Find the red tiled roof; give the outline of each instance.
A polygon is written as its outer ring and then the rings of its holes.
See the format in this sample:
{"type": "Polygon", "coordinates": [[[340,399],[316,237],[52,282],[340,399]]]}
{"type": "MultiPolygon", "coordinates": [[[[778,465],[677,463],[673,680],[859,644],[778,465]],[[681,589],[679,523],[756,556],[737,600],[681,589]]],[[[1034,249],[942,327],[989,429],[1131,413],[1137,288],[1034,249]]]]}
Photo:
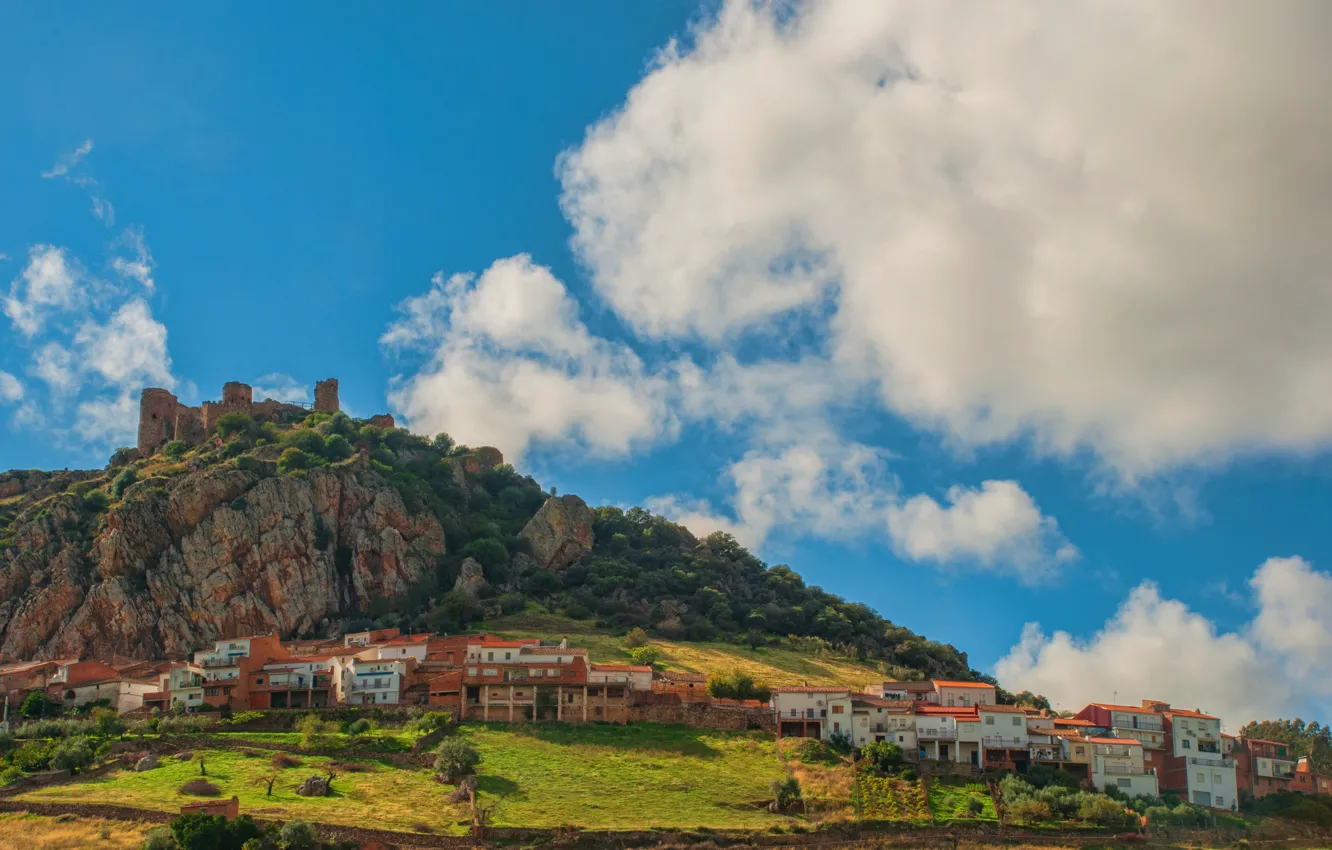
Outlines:
{"type": "Polygon", "coordinates": [[[652,668],[648,666],[620,665],[601,665],[594,664],[590,667],[594,671],[625,672],[651,672],[652,668]]]}
{"type": "Polygon", "coordinates": [[[771,689],[776,693],[845,693],[849,695],[852,689],[842,687],[814,686],[781,686],[771,689]]]}
{"type": "Polygon", "coordinates": [[[951,707],[932,705],[916,705],[914,710],[917,715],[934,716],[972,717],[977,718],[979,717],[975,707],[951,707]]]}
{"type": "Polygon", "coordinates": [[[564,648],[549,646],[529,646],[524,648],[526,653],[536,655],[557,655],[568,654],[585,656],[589,653],[586,649],[569,647],[564,648]]]}
{"type": "Polygon", "coordinates": [[[995,705],[986,705],[976,706],[980,711],[1007,713],[1026,714],[1025,710],[1017,706],[997,704],[995,705]]]}
{"type": "Polygon", "coordinates": [[[521,648],[526,644],[522,641],[508,641],[488,638],[484,638],[479,645],[483,647],[491,648],[495,647],[506,648],[521,648]]]}
{"type": "Polygon", "coordinates": [[[1091,737],[1086,739],[1088,742],[1100,744],[1124,745],[1137,746],[1142,747],[1141,742],[1135,739],[1113,738],[1091,737]]]}
{"type": "Polygon", "coordinates": [[[995,689],[994,685],[978,682],[946,681],[938,680],[934,680],[934,686],[939,687],[970,688],[974,688],[995,689]]]}
{"type": "Polygon", "coordinates": [[[1158,714],[1154,711],[1136,706],[1132,706],[1109,704],[1104,704],[1092,703],[1091,706],[1113,711],[1151,715],[1158,714]]]}
{"type": "Polygon", "coordinates": [[[1097,725],[1091,721],[1078,718],[1054,718],[1054,722],[1056,726],[1064,725],[1066,726],[1089,727],[1097,725]]]}
{"type": "Polygon", "coordinates": [[[1201,719],[1218,720],[1219,718],[1198,711],[1194,711],[1175,709],[1169,709],[1164,712],[1166,715],[1201,719]]]}
{"type": "Polygon", "coordinates": [[[903,701],[899,700],[892,700],[865,694],[852,694],[853,705],[856,703],[864,703],[872,706],[881,707],[903,707],[903,701]]]}

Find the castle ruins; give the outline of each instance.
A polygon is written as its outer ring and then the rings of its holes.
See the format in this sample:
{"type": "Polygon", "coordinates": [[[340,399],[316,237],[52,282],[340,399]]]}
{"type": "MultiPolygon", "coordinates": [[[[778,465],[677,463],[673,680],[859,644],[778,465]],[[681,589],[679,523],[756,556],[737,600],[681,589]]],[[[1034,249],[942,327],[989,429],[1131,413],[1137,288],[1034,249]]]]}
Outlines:
{"type": "MultiPolygon", "coordinates": [[[[179,440],[189,445],[198,445],[215,427],[222,415],[234,412],[243,413],[261,421],[275,421],[302,418],[311,411],[311,406],[278,401],[270,398],[254,403],[252,386],[237,381],[224,384],[221,401],[205,401],[198,407],[191,407],[180,403],[175,395],[166,389],[146,388],[142,391],[137,446],[140,456],[145,457],[153,454],[168,441],[179,440]]],[[[340,410],[337,378],[315,383],[313,412],[336,413],[340,410]]],[[[391,415],[375,416],[375,424],[392,428],[394,424],[391,415]]]]}

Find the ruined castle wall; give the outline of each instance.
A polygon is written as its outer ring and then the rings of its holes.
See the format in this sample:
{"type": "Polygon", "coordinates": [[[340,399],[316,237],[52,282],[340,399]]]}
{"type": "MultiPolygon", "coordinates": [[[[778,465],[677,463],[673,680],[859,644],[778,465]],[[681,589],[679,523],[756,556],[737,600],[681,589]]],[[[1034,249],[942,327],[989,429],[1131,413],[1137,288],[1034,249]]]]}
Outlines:
{"type": "Polygon", "coordinates": [[[202,423],[201,409],[177,404],[174,428],[175,438],[182,441],[191,446],[197,445],[204,440],[206,433],[202,423]]]}
{"type": "Polygon", "coordinates": [[[308,409],[301,406],[269,399],[263,401],[252,404],[249,409],[250,415],[260,421],[278,422],[286,420],[301,420],[309,413],[308,409]]]}
{"type": "Polygon", "coordinates": [[[141,455],[145,457],[151,455],[164,443],[174,438],[176,414],[179,404],[176,396],[166,389],[156,388],[145,388],[142,392],[137,447],[141,455]]]}
{"type": "Polygon", "coordinates": [[[315,383],[314,408],[316,412],[335,413],[340,412],[340,406],[338,394],[339,386],[338,378],[332,378],[315,383]]]}
{"type": "Polygon", "coordinates": [[[373,416],[368,420],[369,424],[386,429],[392,429],[396,427],[394,418],[389,414],[381,414],[373,416]]]}
{"type": "Polygon", "coordinates": [[[232,382],[224,383],[222,403],[226,405],[249,407],[253,402],[253,391],[250,386],[240,382],[232,382]]]}

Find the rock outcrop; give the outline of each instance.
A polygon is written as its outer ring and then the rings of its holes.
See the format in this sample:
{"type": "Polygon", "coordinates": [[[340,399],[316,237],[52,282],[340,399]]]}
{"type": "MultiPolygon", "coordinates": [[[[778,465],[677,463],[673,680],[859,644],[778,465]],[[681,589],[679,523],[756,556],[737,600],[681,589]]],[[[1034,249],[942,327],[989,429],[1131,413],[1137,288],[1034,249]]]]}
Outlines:
{"type": "Polygon", "coordinates": [[[593,549],[593,513],[583,500],[575,495],[569,494],[549,498],[519,533],[530,544],[532,556],[538,568],[558,571],[564,569],[593,549]]]}
{"type": "Polygon", "coordinates": [[[294,791],[295,795],[307,797],[317,796],[322,797],[327,796],[329,789],[328,778],[318,775],[312,775],[303,781],[294,791]]]}
{"type": "Polygon", "coordinates": [[[454,590],[468,592],[475,596],[488,585],[482,565],[473,558],[467,557],[460,566],[460,573],[454,584],[454,590]]]}
{"type": "Polygon", "coordinates": [[[398,490],[372,468],[344,466],[277,478],[223,463],[172,478],[154,478],[137,483],[91,527],[79,496],[67,491],[25,509],[8,528],[0,558],[0,651],[7,657],[179,657],[217,638],[276,631],[285,636],[309,632],[322,624],[366,610],[375,600],[400,596],[431,571],[446,548],[443,530],[433,514],[409,512],[398,490]]]}

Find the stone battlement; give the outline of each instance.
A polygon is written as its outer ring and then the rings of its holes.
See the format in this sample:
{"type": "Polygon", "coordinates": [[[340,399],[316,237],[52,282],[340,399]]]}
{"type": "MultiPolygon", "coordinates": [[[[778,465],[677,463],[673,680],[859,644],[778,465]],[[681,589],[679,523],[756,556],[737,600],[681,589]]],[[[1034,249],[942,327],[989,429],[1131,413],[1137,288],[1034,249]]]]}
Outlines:
{"type": "MultiPolygon", "coordinates": [[[[181,404],[174,394],[163,388],[146,388],[142,391],[137,446],[140,456],[147,457],[171,440],[179,440],[189,445],[198,445],[215,429],[219,419],[229,413],[237,412],[265,421],[302,417],[310,411],[309,406],[283,402],[269,398],[254,403],[252,386],[235,381],[224,384],[221,401],[205,401],[198,408],[181,404]]],[[[314,412],[339,413],[338,379],[328,379],[316,383],[314,412]]]]}

